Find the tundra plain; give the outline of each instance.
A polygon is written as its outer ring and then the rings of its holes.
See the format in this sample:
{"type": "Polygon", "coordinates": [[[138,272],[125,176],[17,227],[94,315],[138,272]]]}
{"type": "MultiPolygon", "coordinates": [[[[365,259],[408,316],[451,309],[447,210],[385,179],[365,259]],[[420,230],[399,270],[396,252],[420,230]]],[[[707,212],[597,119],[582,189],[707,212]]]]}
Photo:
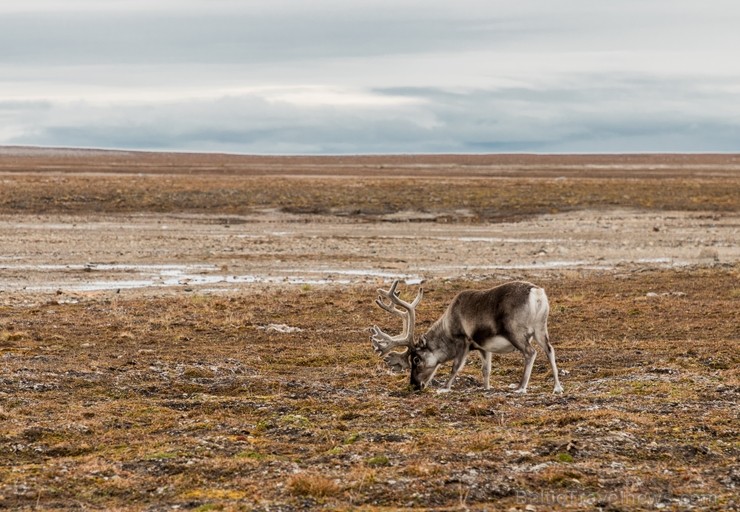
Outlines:
{"type": "Polygon", "coordinates": [[[0,148],[0,508],[15,510],[477,510],[737,510],[740,481],[738,397],[740,393],[740,155],[474,155],[318,157],[269,157],[0,148]],[[426,295],[417,310],[417,333],[426,330],[459,289],[489,287],[511,279],[528,279],[546,288],[551,304],[549,327],[566,393],[554,396],[546,358],[539,354],[526,396],[510,392],[522,373],[521,355],[494,356],[490,391],[483,391],[478,358],[472,357],[448,394],[409,392],[407,375],[389,374],[369,347],[369,327],[375,324],[392,333],[401,323],[374,305],[375,290],[403,278],[402,293],[409,298],[423,285],[426,295]]]}

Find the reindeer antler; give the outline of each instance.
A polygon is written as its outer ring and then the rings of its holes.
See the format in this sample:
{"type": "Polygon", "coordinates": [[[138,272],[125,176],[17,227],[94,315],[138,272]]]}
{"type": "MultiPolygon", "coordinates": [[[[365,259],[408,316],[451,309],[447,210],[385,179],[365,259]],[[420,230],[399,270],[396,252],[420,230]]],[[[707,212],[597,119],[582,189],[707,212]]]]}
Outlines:
{"type": "MultiPolygon", "coordinates": [[[[395,280],[392,284],[389,290],[378,289],[378,297],[375,302],[378,306],[392,314],[401,318],[403,322],[403,329],[401,335],[391,336],[384,332],[377,326],[371,327],[371,340],[373,348],[380,356],[384,356],[387,363],[391,364],[388,354],[396,347],[405,347],[410,348],[414,346],[414,341],[415,309],[420,302],[423,296],[423,289],[419,287],[419,291],[415,299],[410,304],[399,297],[400,293],[396,290],[399,280],[395,280]],[[387,299],[389,303],[385,302],[387,299]]],[[[396,358],[391,358],[395,361],[396,358]]]]}

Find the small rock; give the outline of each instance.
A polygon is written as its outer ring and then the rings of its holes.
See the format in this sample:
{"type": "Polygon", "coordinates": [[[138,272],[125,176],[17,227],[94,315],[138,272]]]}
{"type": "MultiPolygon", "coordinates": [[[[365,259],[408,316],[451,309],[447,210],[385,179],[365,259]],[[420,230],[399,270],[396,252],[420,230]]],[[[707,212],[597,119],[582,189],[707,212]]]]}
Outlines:
{"type": "Polygon", "coordinates": [[[679,371],[672,368],[653,367],[649,369],[650,373],[661,374],[666,374],[670,375],[679,373],[677,372],[679,371]]]}
{"type": "Polygon", "coordinates": [[[258,327],[268,332],[291,333],[302,332],[301,328],[289,326],[284,324],[268,324],[270,325],[258,327]]]}

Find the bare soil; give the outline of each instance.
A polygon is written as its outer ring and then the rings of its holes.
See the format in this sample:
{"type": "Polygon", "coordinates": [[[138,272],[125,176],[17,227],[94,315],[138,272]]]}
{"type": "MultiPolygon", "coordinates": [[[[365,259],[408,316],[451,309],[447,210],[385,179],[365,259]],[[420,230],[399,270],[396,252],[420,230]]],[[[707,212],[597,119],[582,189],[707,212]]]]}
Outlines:
{"type": "Polygon", "coordinates": [[[0,509],[243,510],[392,510],[411,507],[432,510],[737,510],[740,479],[738,421],[740,314],[740,158],[736,155],[707,155],[254,157],[0,148],[0,509]],[[566,394],[555,396],[544,356],[538,359],[527,396],[513,395],[507,386],[519,379],[523,360],[515,354],[495,358],[491,392],[482,391],[478,361],[470,362],[449,394],[408,392],[407,376],[389,374],[370,349],[368,328],[375,323],[391,332],[401,327],[374,305],[375,288],[404,278],[404,294],[412,295],[420,282],[426,289],[416,328],[423,332],[461,288],[493,286],[509,279],[528,279],[546,287],[552,306],[550,326],[566,394]]]}

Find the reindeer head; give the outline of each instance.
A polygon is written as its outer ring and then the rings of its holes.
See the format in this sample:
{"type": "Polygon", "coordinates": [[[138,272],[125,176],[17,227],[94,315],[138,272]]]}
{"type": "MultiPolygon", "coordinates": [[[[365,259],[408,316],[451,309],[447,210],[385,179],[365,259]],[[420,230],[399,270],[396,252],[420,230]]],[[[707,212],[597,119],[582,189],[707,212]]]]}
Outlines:
{"type": "Polygon", "coordinates": [[[401,334],[394,336],[389,335],[376,326],[371,327],[371,341],[373,348],[393,371],[402,371],[408,368],[412,368],[411,377],[411,384],[418,390],[423,387],[414,383],[415,367],[415,361],[421,362],[425,357],[417,352],[424,349],[421,343],[417,345],[414,341],[415,310],[423,296],[423,289],[420,288],[416,298],[410,303],[399,298],[400,293],[396,289],[399,281],[395,279],[389,290],[378,289],[378,297],[375,302],[378,306],[392,314],[401,318],[403,322],[403,329],[401,334]],[[402,352],[397,352],[392,350],[399,347],[407,349],[402,352]]]}
{"type": "Polygon", "coordinates": [[[410,377],[410,383],[414,390],[419,391],[423,390],[427,385],[434,375],[440,363],[438,362],[434,351],[427,347],[427,340],[423,335],[418,343],[413,347],[408,349],[408,360],[411,368],[410,377]]]}

